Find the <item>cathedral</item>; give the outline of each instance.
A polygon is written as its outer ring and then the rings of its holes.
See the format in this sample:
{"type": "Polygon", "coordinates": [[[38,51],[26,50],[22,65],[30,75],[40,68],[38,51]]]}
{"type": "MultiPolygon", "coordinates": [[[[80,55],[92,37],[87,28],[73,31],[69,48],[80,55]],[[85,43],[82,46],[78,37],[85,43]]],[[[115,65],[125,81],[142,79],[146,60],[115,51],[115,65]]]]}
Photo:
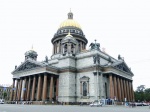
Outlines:
{"type": "Polygon", "coordinates": [[[51,57],[49,58],[46,56],[44,61],[37,61],[38,53],[32,49],[26,52],[25,53],[25,60],[12,71],[13,79],[12,90],[10,100],[13,101],[31,101],[36,104],[38,104],[38,102],[51,101],[65,102],[66,104],[82,102],[91,102],[95,100],[106,99],[110,99],[109,100],[122,102],[127,101],[134,101],[133,82],[132,78],[134,75],[131,70],[127,65],[122,57],[119,54],[117,60],[104,52],[101,51],[100,44],[96,42],[96,41],[90,44],[90,49],[85,49],[88,42],[84,33],[79,23],[73,19],[73,13],[69,11],[67,20],[63,21],[60,25],[57,31],[54,35],[51,41],[53,45],[53,52],[51,57]]]}

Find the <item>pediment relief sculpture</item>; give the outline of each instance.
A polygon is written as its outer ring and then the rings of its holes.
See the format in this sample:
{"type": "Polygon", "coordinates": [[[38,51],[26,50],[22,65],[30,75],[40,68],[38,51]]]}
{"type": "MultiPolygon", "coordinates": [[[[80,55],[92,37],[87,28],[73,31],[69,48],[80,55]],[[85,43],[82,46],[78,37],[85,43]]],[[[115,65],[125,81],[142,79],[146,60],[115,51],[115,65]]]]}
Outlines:
{"type": "Polygon", "coordinates": [[[40,67],[40,66],[33,63],[27,62],[29,63],[25,63],[27,64],[21,66],[21,67],[18,68],[18,71],[26,70],[27,69],[31,69],[36,67],[40,67]]]}

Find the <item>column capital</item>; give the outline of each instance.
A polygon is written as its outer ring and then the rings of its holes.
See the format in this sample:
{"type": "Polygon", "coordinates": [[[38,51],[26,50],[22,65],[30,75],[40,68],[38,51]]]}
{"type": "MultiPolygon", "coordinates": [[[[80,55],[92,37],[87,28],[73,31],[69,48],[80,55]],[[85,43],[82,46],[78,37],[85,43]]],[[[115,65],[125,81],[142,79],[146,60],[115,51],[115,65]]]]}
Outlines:
{"type": "Polygon", "coordinates": [[[54,78],[54,76],[53,75],[49,76],[54,78]]]}
{"type": "Polygon", "coordinates": [[[32,78],[34,76],[31,75],[29,76],[26,77],[32,78]]]}
{"type": "Polygon", "coordinates": [[[25,78],[21,77],[20,76],[20,80],[23,80],[25,78]]]}
{"type": "Polygon", "coordinates": [[[44,73],[44,75],[47,75],[47,73],[44,73]]]}
{"type": "Polygon", "coordinates": [[[37,74],[37,76],[41,76],[41,74],[37,74]]]}
{"type": "Polygon", "coordinates": [[[97,75],[98,72],[98,75],[104,74],[103,73],[99,71],[97,72],[93,72],[94,75],[97,75]]]}
{"type": "Polygon", "coordinates": [[[109,73],[109,76],[112,76],[112,73],[109,73]]]}

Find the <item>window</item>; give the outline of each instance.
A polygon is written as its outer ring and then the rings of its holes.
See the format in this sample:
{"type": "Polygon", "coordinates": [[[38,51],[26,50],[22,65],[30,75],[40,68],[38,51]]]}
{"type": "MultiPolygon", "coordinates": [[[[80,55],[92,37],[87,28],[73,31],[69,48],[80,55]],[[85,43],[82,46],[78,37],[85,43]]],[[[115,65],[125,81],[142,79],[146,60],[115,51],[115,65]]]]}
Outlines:
{"type": "Polygon", "coordinates": [[[80,78],[80,92],[81,98],[89,98],[89,77],[84,76],[80,78]]]}
{"type": "Polygon", "coordinates": [[[87,96],[87,83],[85,81],[83,84],[83,96],[87,96]]]}

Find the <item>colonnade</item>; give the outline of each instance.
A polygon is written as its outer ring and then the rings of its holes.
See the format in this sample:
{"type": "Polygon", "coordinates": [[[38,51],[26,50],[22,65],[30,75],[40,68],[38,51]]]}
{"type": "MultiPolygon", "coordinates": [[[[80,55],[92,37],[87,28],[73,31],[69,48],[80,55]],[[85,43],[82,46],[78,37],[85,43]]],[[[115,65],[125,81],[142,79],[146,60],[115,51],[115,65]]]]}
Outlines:
{"type": "Polygon", "coordinates": [[[52,100],[53,98],[57,98],[58,96],[58,84],[59,80],[58,76],[53,75],[44,73],[45,74],[38,74],[30,76],[21,77],[20,79],[15,79],[14,77],[13,81],[13,85],[12,85],[14,89],[12,89],[10,100],[13,101],[44,101],[49,99],[52,100]]]}
{"type": "Polygon", "coordinates": [[[53,54],[60,53],[61,53],[61,40],[57,40],[59,41],[54,42],[53,47],[53,54]]]}
{"type": "MultiPolygon", "coordinates": [[[[53,47],[53,54],[61,53],[61,48],[62,50],[61,45],[61,40],[57,40],[59,41],[54,42],[53,47]]],[[[84,43],[85,42],[79,41],[79,46],[78,47],[79,49],[77,50],[82,51],[84,49],[86,49],[86,44],[84,43]]]]}
{"type": "Polygon", "coordinates": [[[109,77],[109,89],[110,97],[111,99],[115,99],[119,101],[125,101],[125,99],[126,97],[126,101],[134,101],[134,93],[133,89],[132,80],[127,79],[122,77],[110,74],[109,77]]]}

